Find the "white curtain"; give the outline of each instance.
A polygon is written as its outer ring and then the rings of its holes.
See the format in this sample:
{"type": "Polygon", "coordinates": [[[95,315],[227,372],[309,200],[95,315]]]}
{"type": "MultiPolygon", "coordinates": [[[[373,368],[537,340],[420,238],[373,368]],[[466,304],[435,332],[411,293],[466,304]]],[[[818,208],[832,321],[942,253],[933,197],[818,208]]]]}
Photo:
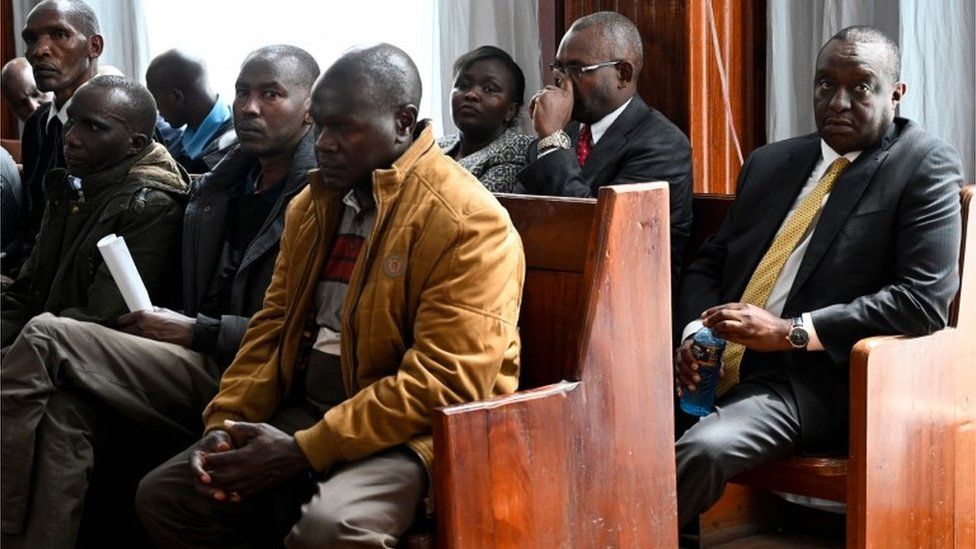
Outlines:
{"type": "Polygon", "coordinates": [[[770,142],[815,131],[812,107],[813,77],[816,55],[823,43],[842,28],[856,24],[872,25],[889,34],[900,45],[902,56],[902,80],[908,84],[908,92],[900,105],[899,114],[917,122],[955,147],[963,159],[967,181],[974,179],[974,134],[976,130],[976,110],[974,106],[974,10],[972,0],[802,0],[769,0],[767,15],[767,133],[770,142]]]}
{"type": "MultiPolygon", "coordinates": [[[[116,67],[129,77],[144,82],[144,72],[150,62],[146,22],[142,0],[86,0],[87,4],[92,7],[99,21],[101,33],[105,39],[105,49],[99,60],[99,64],[109,64],[116,67]]],[[[16,38],[17,55],[22,56],[25,50],[20,34],[25,24],[28,13],[41,0],[13,0],[13,22],[16,38]]]]}
{"type": "Polygon", "coordinates": [[[532,126],[527,114],[527,103],[534,93],[542,87],[542,65],[538,17],[538,0],[438,0],[436,9],[439,25],[438,47],[440,54],[440,82],[434,82],[430,95],[439,108],[441,126],[444,135],[458,132],[452,121],[450,97],[453,80],[452,68],[455,60],[461,55],[483,45],[497,46],[510,54],[523,70],[526,81],[526,104],[522,110],[520,122],[524,132],[534,136],[532,126]]]}

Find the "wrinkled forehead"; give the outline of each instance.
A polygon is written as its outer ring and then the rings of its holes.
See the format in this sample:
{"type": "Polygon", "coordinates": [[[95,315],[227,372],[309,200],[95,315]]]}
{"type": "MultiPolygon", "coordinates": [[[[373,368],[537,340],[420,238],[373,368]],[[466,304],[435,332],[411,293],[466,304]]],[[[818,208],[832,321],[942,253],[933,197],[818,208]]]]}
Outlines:
{"type": "Polygon", "coordinates": [[[563,37],[557,52],[557,60],[565,64],[589,64],[606,61],[613,57],[612,46],[609,40],[605,37],[601,27],[597,25],[593,25],[580,29],[572,30],[563,37]]]}
{"type": "Polygon", "coordinates": [[[879,75],[884,75],[889,68],[893,64],[892,53],[885,45],[879,42],[859,41],[832,40],[823,47],[817,58],[817,71],[823,71],[833,66],[849,68],[858,68],[879,75]]]}
{"type": "Polygon", "coordinates": [[[348,71],[327,71],[315,85],[312,100],[312,115],[321,117],[342,115],[357,116],[367,115],[379,111],[379,102],[374,88],[376,84],[365,74],[355,74],[348,71]]]}
{"type": "Polygon", "coordinates": [[[279,87],[291,93],[300,92],[304,89],[300,82],[300,70],[297,60],[291,57],[279,56],[265,56],[261,55],[247,58],[242,66],[236,82],[237,86],[253,88],[279,87]]]}
{"type": "Polygon", "coordinates": [[[75,15],[57,4],[45,4],[31,11],[26,22],[25,30],[40,31],[53,28],[64,27],[79,33],[78,26],[78,22],[75,15]]]}
{"type": "Polygon", "coordinates": [[[122,90],[103,86],[83,85],[76,92],[67,108],[67,115],[77,120],[95,119],[105,122],[112,120],[126,125],[130,124],[125,114],[130,111],[129,98],[122,90]]]}

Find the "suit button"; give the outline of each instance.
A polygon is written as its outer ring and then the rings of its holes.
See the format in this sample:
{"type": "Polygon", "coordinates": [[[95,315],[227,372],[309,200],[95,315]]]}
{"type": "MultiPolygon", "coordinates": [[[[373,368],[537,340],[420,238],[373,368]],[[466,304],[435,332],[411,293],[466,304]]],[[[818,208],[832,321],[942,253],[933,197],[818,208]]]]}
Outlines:
{"type": "Polygon", "coordinates": [[[76,214],[79,213],[80,209],[79,206],[75,205],[73,205],[70,210],[71,215],[72,214],[76,214]]]}
{"type": "Polygon", "coordinates": [[[208,205],[204,207],[204,212],[209,212],[211,211],[211,207],[212,206],[208,205]]]}

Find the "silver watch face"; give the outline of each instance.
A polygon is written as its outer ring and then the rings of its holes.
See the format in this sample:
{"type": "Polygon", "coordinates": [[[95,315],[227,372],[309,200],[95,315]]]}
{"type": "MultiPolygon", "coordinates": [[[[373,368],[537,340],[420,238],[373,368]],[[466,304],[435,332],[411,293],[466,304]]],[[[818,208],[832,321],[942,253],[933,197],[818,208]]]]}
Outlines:
{"type": "Polygon", "coordinates": [[[568,135],[564,131],[560,130],[540,140],[539,145],[540,148],[555,147],[566,149],[571,148],[571,141],[568,135]]]}
{"type": "Polygon", "coordinates": [[[809,341],[809,334],[802,326],[794,326],[790,331],[789,336],[789,340],[792,345],[797,348],[801,348],[806,347],[809,341]]]}

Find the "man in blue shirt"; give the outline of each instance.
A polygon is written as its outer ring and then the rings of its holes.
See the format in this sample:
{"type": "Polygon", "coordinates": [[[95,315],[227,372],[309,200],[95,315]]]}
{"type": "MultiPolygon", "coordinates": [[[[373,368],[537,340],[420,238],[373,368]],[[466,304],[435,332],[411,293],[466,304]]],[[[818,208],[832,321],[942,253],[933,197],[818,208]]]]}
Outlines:
{"type": "Polygon", "coordinates": [[[237,141],[230,107],[211,90],[205,65],[201,60],[193,58],[178,50],[172,49],[156,57],[151,63],[146,73],[147,86],[156,100],[159,113],[173,129],[182,129],[181,137],[166,144],[174,158],[190,173],[201,174],[210,171],[230,150],[237,141]]]}

